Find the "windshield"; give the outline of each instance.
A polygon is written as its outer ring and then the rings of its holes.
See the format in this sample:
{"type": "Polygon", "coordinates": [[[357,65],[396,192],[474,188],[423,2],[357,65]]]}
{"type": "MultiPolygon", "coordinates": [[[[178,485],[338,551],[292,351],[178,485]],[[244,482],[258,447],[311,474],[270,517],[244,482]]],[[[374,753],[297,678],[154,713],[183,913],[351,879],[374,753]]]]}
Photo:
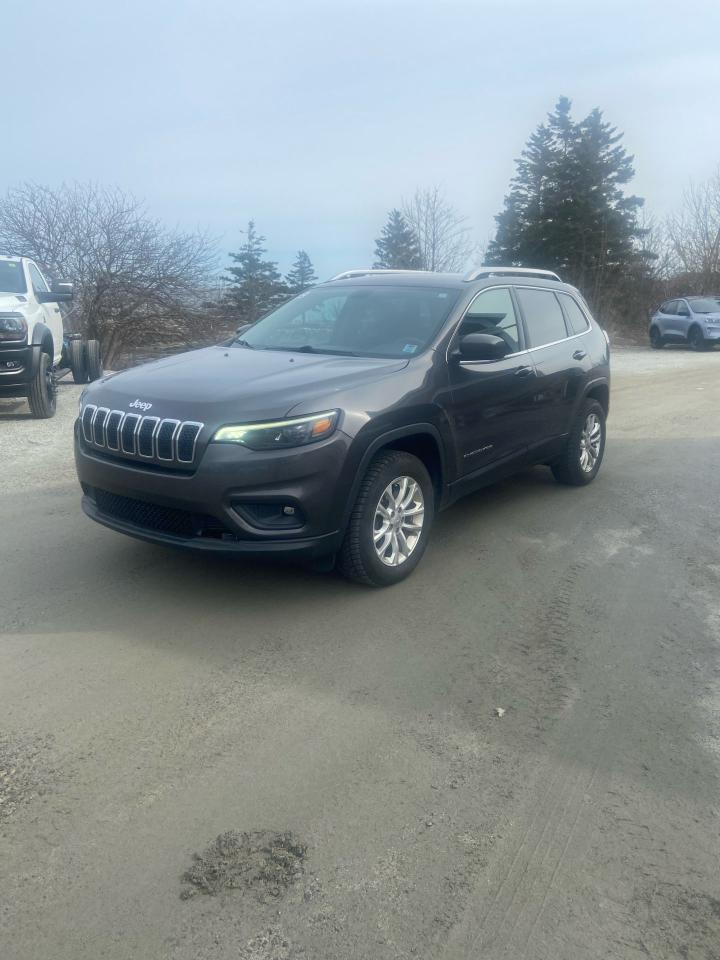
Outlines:
{"type": "Polygon", "coordinates": [[[699,314],[706,314],[720,312],[720,301],[712,298],[703,298],[701,299],[693,300],[689,301],[692,311],[699,314]]]}
{"type": "Polygon", "coordinates": [[[443,324],[459,295],[456,289],[438,287],[384,286],[350,286],[313,288],[285,304],[242,333],[236,343],[257,349],[282,350],[371,357],[408,358],[419,353],[427,346],[443,324]]]}
{"type": "Polygon", "coordinates": [[[27,292],[21,261],[5,260],[0,260],[0,293],[5,293],[22,294],[27,292]]]}

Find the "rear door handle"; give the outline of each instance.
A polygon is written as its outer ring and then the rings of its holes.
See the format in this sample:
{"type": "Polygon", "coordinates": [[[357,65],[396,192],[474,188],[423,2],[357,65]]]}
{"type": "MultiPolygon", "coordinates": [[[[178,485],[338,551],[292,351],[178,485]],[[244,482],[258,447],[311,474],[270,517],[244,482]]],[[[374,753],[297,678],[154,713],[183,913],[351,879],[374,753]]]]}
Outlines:
{"type": "Polygon", "coordinates": [[[515,371],[515,375],[519,377],[527,377],[533,374],[533,367],[529,366],[519,366],[515,371]]]}
{"type": "Polygon", "coordinates": [[[584,359],[587,355],[585,351],[581,349],[577,349],[573,354],[573,359],[580,361],[580,360],[584,359]]]}

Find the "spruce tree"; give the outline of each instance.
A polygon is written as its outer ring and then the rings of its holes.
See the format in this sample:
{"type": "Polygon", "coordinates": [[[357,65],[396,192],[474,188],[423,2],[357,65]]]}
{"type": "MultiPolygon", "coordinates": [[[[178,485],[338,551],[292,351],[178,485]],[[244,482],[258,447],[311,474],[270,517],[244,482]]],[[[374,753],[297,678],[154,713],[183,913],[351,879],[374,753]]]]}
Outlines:
{"type": "Polygon", "coordinates": [[[374,267],[390,269],[420,269],[422,265],[422,257],[417,239],[413,231],[400,211],[394,208],[388,216],[388,220],[376,242],[375,259],[374,267]]]}
{"type": "Polygon", "coordinates": [[[292,295],[296,295],[317,283],[317,277],[315,273],[313,265],[308,255],[304,250],[299,250],[290,271],[286,274],[285,281],[288,290],[292,295]]]}
{"type": "Polygon", "coordinates": [[[287,289],[283,282],[275,262],[265,259],[265,238],[257,233],[254,220],[250,220],[245,234],[246,240],[238,252],[228,254],[236,265],[228,267],[230,286],[227,292],[227,300],[238,323],[251,323],[280,303],[287,297],[287,289]]]}
{"type": "Polygon", "coordinates": [[[497,232],[486,253],[486,263],[540,267],[555,270],[567,281],[579,287],[598,309],[611,302],[627,277],[648,268],[652,255],[642,248],[643,231],[638,218],[643,199],[625,194],[624,188],[634,176],[633,159],[621,144],[622,134],[604,120],[600,109],[595,109],[585,118],[576,122],[571,118],[571,102],[563,96],[547,119],[531,136],[516,165],[516,171],[502,211],[496,218],[497,232]]]}

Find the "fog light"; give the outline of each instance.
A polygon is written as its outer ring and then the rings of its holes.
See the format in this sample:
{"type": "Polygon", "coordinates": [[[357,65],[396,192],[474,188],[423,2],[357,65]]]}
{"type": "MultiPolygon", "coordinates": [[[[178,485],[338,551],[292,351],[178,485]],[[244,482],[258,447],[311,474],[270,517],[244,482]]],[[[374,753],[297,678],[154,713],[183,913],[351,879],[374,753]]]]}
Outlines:
{"type": "Polygon", "coordinates": [[[282,511],[284,515],[289,516],[294,516],[296,512],[294,506],[284,506],[282,511]]]}

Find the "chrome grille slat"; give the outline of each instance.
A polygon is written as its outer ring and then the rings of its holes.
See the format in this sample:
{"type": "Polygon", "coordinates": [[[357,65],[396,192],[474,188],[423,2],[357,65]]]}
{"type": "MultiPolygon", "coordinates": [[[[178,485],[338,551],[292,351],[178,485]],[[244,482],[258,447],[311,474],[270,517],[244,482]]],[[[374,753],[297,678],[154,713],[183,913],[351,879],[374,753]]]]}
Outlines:
{"type": "Polygon", "coordinates": [[[141,421],[141,416],[136,414],[125,414],[121,432],[121,449],[123,453],[135,456],[136,450],[136,434],[141,421]]]}
{"type": "Polygon", "coordinates": [[[120,431],[124,415],[120,411],[114,410],[108,414],[105,423],[105,430],[106,444],[108,449],[114,451],[118,451],[120,443],[120,431]]]}
{"type": "Polygon", "coordinates": [[[157,417],[143,417],[140,425],[137,431],[137,452],[139,456],[148,459],[154,458],[154,442],[155,434],[161,419],[157,417]]]}
{"type": "Polygon", "coordinates": [[[163,419],[159,425],[156,432],[156,455],[159,460],[170,461],[174,460],[174,452],[175,448],[174,444],[176,435],[181,424],[178,420],[163,419]]]}
{"type": "Polygon", "coordinates": [[[108,408],[98,407],[93,417],[92,434],[93,438],[93,442],[97,447],[105,447],[105,425],[107,416],[110,412],[108,408]]]}
{"type": "Polygon", "coordinates": [[[204,424],[196,421],[187,421],[149,416],[87,404],[82,410],[80,416],[80,427],[85,443],[97,449],[105,449],[129,458],[141,459],[147,461],[156,460],[160,463],[190,465],[195,461],[197,443],[204,424]]]}
{"type": "Polygon", "coordinates": [[[90,404],[84,408],[81,416],[81,420],[83,435],[86,442],[92,443],[92,423],[97,406],[90,404]]]}

